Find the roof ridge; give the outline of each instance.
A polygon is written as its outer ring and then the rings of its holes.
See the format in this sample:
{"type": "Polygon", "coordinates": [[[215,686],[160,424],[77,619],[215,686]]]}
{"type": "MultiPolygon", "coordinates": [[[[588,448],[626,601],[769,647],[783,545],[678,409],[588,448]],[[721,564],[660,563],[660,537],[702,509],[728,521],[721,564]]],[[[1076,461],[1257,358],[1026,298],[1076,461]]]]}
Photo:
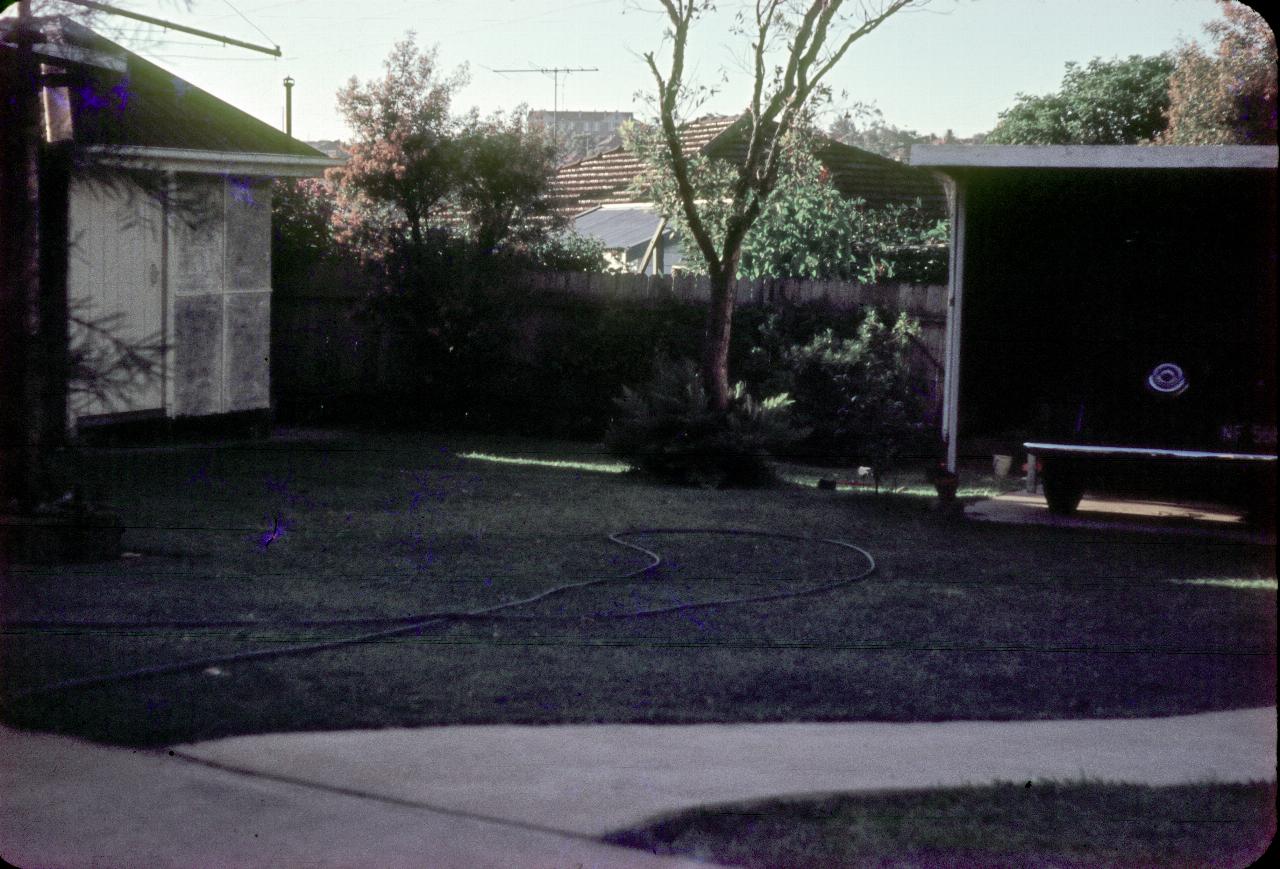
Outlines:
{"type": "MultiPolygon", "coordinates": [[[[117,54],[125,60],[125,72],[97,73],[88,79],[91,88],[109,88],[114,98],[111,106],[78,107],[75,139],[86,146],[173,148],[228,153],[255,153],[310,157],[326,157],[322,152],[206,90],[85,25],[70,19],[60,22],[63,37],[70,44],[105,54],[117,54]],[[122,94],[116,94],[118,76],[128,83],[122,94]],[[80,140],[83,133],[89,133],[89,139],[80,140]],[[130,112],[121,111],[127,103],[130,112]]],[[[82,99],[82,94],[72,93],[73,99],[82,99]]]]}

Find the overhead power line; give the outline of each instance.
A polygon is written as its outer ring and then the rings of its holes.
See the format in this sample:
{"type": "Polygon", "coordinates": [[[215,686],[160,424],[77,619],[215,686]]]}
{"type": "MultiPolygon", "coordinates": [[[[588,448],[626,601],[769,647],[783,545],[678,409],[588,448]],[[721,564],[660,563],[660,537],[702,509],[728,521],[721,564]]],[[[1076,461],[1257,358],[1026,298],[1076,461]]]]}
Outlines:
{"type": "Polygon", "coordinates": [[[223,2],[243,20],[247,23],[266,39],[271,40],[272,38],[255,23],[251,20],[228,0],[223,2]]]}
{"type": "Polygon", "coordinates": [[[234,46],[278,57],[283,56],[279,46],[267,47],[224,36],[170,21],[138,13],[90,0],[63,0],[69,3],[86,8],[139,21],[161,27],[210,39],[234,46]]]}

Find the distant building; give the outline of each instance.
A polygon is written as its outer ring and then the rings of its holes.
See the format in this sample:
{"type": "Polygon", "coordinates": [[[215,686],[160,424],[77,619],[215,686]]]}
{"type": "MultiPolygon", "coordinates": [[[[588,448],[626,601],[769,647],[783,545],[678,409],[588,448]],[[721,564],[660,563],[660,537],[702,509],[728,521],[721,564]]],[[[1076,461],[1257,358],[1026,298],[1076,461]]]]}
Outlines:
{"type": "Polygon", "coordinates": [[[554,128],[560,137],[606,138],[614,134],[623,123],[634,118],[632,112],[560,111],[535,110],[529,112],[527,120],[530,127],[554,128]]]}
{"type": "Polygon", "coordinates": [[[350,156],[349,151],[344,147],[342,142],[338,140],[308,140],[304,143],[329,157],[344,160],[350,156]]]}

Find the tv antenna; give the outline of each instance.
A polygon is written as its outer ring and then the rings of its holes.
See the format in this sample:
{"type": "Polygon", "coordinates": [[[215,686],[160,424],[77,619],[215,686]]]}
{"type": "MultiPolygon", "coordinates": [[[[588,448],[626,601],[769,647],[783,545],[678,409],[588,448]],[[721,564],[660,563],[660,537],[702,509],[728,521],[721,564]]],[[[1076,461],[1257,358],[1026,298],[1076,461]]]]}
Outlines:
{"type": "Polygon", "coordinates": [[[552,76],[553,82],[552,140],[554,144],[557,138],[557,126],[559,83],[561,75],[567,76],[575,72],[598,72],[598,68],[531,67],[530,67],[513,69],[494,69],[493,72],[501,74],[514,73],[539,73],[552,76]]]}

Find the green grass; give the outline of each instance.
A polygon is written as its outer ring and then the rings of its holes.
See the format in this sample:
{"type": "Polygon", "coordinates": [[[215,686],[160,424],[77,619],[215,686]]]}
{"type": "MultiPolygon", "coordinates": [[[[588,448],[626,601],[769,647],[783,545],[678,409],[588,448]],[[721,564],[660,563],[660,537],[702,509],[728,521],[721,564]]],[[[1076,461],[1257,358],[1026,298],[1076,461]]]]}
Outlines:
{"type": "Polygon", "coordinates": [[[126,744],[151,745],[253,732],[458,723],[1017,719],[1161,715],[1275,703],[1276,592],[1273,549],[1199,540],[968,523],[932,510],[933,499],[909,494],[872,495],[783,484],[764,490],[715,491],[658,486],[613,470],[608,455],[587,445],[501,438],[293,431],[269,441],[87,451],[80,459],[80,479],[123,514],[130,557],[113,564],[12,568],[0,581],[0,611],[9,627],[0,634],[0,715],[9,723],[126,744]],[[523,612],[554,617],[539,621],[457,623],[334,651],[25,698],[20,693],[45,683],[184,659],[352,635],[358,628],[312,630],[270,624],[271,620],[380,616],[493,605],[570,580],[624,574],[644,561],[605,539],[612,529],[654,526],[742,527],[848,540],[872,550],[880,567],[867,581],[820,596],[630,620],[591,618],[592,614],[807,587],[863,567],[854,552],[774,540],[676,536],[646,540],[668,560],[654,576],[562,595],[523,612]],[[253,628],[20,628],[22,620],[192,620],[261,619],[253,628]]]}
{"type": "Polygon", "coordinates": [[[608,836],[605,840],[659,854],[687,856],[724,865],[786,869],[790,867],[1243,867],[1251,865],[1268,847],[1276,831],[1275,783],[1194,785],[1158,787],[1090,782],[1066,783],[1041,781],[944,790],[824,796],[699,809],[608,836]]]}

